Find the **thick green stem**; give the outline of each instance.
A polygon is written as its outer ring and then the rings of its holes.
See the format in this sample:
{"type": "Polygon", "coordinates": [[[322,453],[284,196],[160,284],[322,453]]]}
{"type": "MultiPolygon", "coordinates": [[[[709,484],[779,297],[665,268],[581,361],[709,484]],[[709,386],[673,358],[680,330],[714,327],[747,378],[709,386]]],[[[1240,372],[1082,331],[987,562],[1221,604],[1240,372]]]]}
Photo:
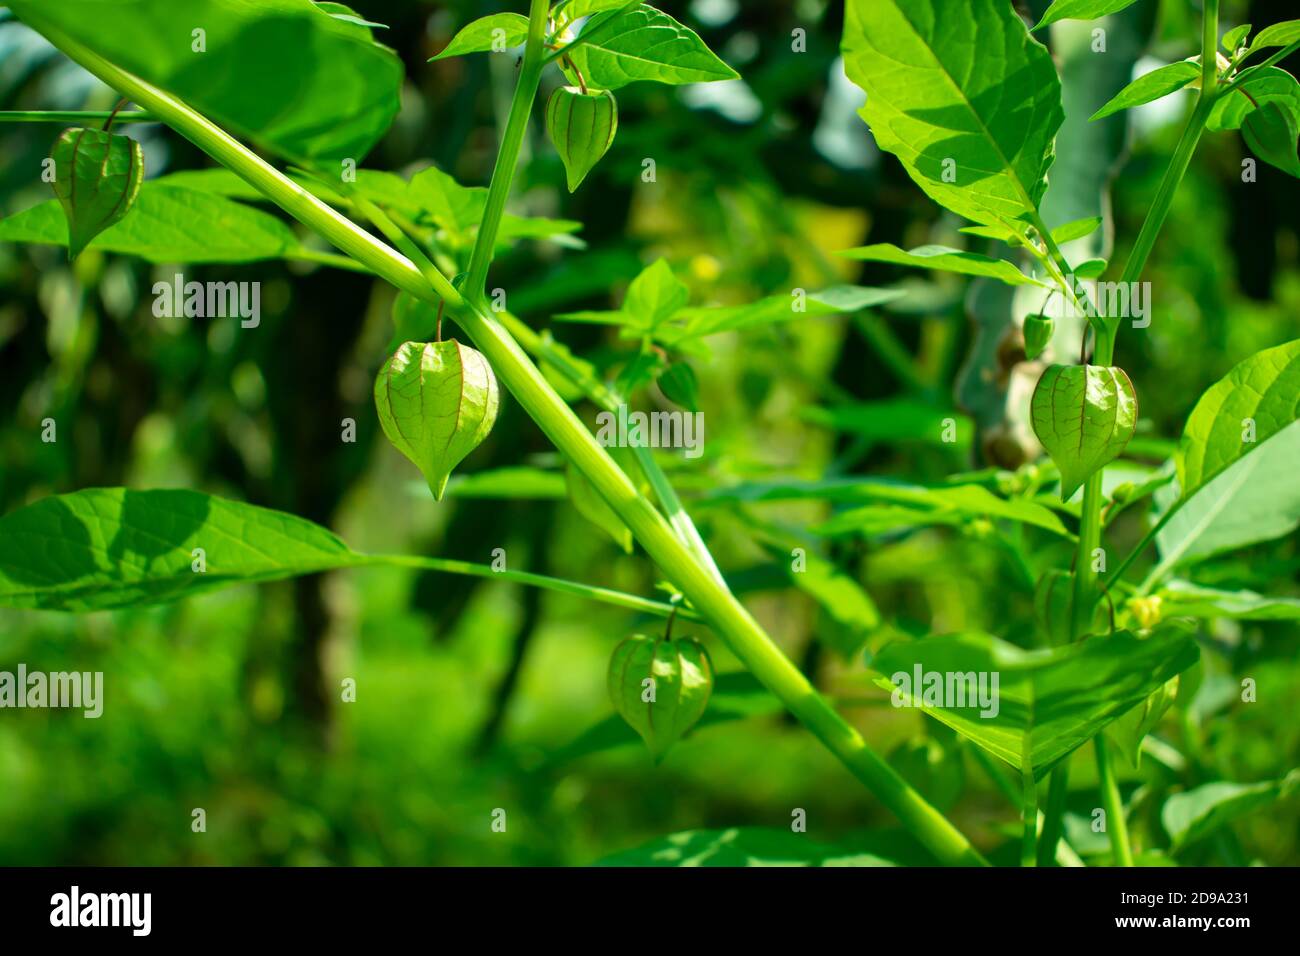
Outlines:
{"type": "MultiPolygon", "coordinates": [[[[29,22],[65,54],[119,92],[149,110],[289,213],[398,288],[434,305],[441,298],[467,334],[482,351],[508,390],[561,452],[568,457],[627,524],[652,559],[682,591],[746,667],[866,785],[941,862],[952,865],[988,865],[966,838],[877,755],[770,639],[741,603],[693,556],[659,512],[638,491],[478,297],[467,299],[443,281],[427,279],[409,260],[306,191],[183,102],[120,68],[37,17],[29,22]]],[[[537,33],[537,12],[545,13],[545,0],[534,0],[531,36],[537,33]]],[[[484,247],[491,252],[494,236],[484,247]]]]}
{"type": "Polygon", "coordinates": [[[1133,867],[1133,861],[1123,804],[1116,780],[1114,776],[1107,744],[1103,734],[1098,734],[1093,740],[1097,764],[1099,787],[1106,816],[1106,830],[1110,839],[1115,864],[1124,867],[1133,867]]]}
{"type": "Polygon", "coordinates": [[[537,92],[544,63],[544,45],[548,0],[530,0],[530,21],[527,46],[490,185],[484,213],[472,252],[466,289],[470,298],[477,302],[483,297],[488,270],[495,250],[496,239],[517,164],[520,149],[537,92]]]}

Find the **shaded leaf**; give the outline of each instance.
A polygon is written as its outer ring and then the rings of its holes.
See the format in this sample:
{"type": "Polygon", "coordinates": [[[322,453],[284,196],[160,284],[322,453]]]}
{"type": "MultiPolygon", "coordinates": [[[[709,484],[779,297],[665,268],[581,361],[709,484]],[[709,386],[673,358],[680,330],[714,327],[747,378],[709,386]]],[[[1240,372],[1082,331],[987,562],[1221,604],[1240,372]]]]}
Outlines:
{"type": "Polygon", "coordinates": [[[1279,800],[1292,798],[1300,784],[1300,771],[1294,770],[1282,780],[1248,784],[1221,782],[1210,783],[1169,797],[1161,811],[1161,821],[1172,842],[1172,852],[1177,852],[1213,834],[1223,826],[1252,812],[1270,806],[1279,800]]]}
{"type": "Polygon", "coordinates": [[[860,260],[886,262],[959,273],[966,275],[991,277],[1011,285],[1032,285],[1047,288],[1047,284],[1023,273],[1011,262],[937,245],[929,245],[906,251],[891,244],[883,243],[840,252],[842,256],[860,260]]]}
{"type": "Polygon", "coordinates": [[[99,488],[46,498],[0,518],[0,606],[85,611],[173,601],[238,582],[268,581],[365,563],[367,559],[350,551],[338,537],[320,526],[288,514],[186,490],[137,491],[120,488],[99,488]],[[205,571],[196,571],[197,549],[202,549],[205,571]]]}
{"type": "Polygon", "coordinates": [[[971,0],[960,12],[970,29],[953,30],[953,8],[944,0],[847,0],[842,52],[848,77],[868,94],[861,112],[881,149],[897,155],[915,182],[937,203],[980,224],[1005,227],[1035,213],[1046,189],[1046,174],[1054,156],[1053,142],[1063,118],[1059,78],[1047,49],[1032,39],[1010,5],[998,0],[971,0]],[[981,42],[970,43],[970,30],[977,30],[981,42]]]}
{"type": "Polygon", "coordinates": [[[137,0],[109,5],[102,0],[13,0],[8,6],[34,29],[53,26],[107,59],[180,98],[226,128],[294,161],[354,159],[359,162],[389,127],[398,110],[403,68],[395,52],[375,43],[368,28],[332,15],[308,0],[185,0],[137,0]],[[194,30],[203,30],[201,52],[194,30]]]}
{"type": "Polygon", "coordinates": [[[913,703],[1003,761],[1040,779],[1059,761],[1146,698],[1161,685],[1196,662],[1199,650],[1189,636],[1169,631],[1143,640],[1124,631],[1049,650],[1026,651],[988,635],[963,635],[889,644],[871,661],[871,668],[884,676],[876,684],[894,693],[894,701],[913,703]],[[986,675],[986,699],[996,673],[999,682],[992,706],[983,706],[971,696],[971,679],[986,675]],[[934,678],[925,675],[938,675],[940,695],[934,695],[934,678]],[[922,676],[920,688],[914,685],[918,668],[922,676]],[[960,686],[965,697],[956,696],[960,686]]]}

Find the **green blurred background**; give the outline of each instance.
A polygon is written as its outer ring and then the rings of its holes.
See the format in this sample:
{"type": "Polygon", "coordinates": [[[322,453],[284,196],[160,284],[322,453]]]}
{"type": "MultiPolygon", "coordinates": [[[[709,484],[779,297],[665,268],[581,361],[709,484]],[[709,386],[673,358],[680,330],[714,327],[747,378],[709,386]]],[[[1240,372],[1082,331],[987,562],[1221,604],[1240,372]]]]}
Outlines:
{"type": "MultiPolygon", "coordinates": [[[[230,590],[167,607],[76,616],[0,610],[0,668],[103,670],[107,696],[102,720],[57,710],[0,712],[0,864],[587,864],[675,831],[740,826],[788,829],[794,808],[807,810],[809,838],[921,863],[928,859],[811,736],[777,713],[703,726],[656,768],[640,745],[584,733],[610,716],[603,671],[615,641],[656,624],[600,605],[502,583],[393,569],[368,569],[230,590]],[[341,702],[340,681],[356,678],[357,702],[341,702]],[[191,832],[191,810],[206,810],[207,833],[191,832]],[[507,832],[490,829],[494,808],[508,811],[507,832]]],[[[664,255],[700,304],[732,304],[845,281],[906,287],[912,295],[870,315],[808,320],[710,340],[711,356],[695,363],[708,430],[703,460],[665,457],[723,568],[764,625],[878,747],[986,850],[1014,853],[1015,812],[957,741],[872,686],[860,653],[844,657],[813,638],[827,623],[815,602],[792,589],[752,532],[758,520],[804,526],[826,516],[824,503],[758,509],[708,498],[710,489],[742,480],[869,473],[932,481],[966,469],[1023,464],[1004,387],[1019,356],[1004,315],[990,335],[964,282],[834,258],[834,251],[871,242],[960,244],[957,226],[874,148],[838,62],[841,3],[702,0],[661,5],[697,30],[745,81],[679,89],[641,83],[621,91],[618,141],[576,196],[564,191],[561,165],[534,122],[517,186],[519,209],[582,221],[585,250],[525,242],[493,267],[514,312],[596,362],[615,362],[622,344],[604,328],[551,323],[554,312],[615,307],[641,267],[664,255]],[[930,439],[929,424],[959,406],[974,421],[976,438],[955,449],[930,439]],[[836,430],[809,420],[810,408],[851,401],[877,412],[836,430]],[[641,183],[642,158],[657,158],[658,183],[641,183]],[[806,30],[806,52],[792,51],[794,29],[806,30]]],[[[70,267],[61,248],[0,245],[0,513],[55,493],[102,485],[196,488],[299,514],[337,530],[353,547],[489,561],[492,547],[506,546],[510,566],[650,594],[658,579],[642,553],[628,557],[554,493],[512,502],[456,493],[439,505],[378,430],[369,391],[389,338],[393,290],[358,274],[298,264],[163,267],[91,251],[70,267]],[[149,287],[179,271],[191,280],[261,281],[263,318],[258,334],[242,334],[236,320],[155,319],[149,287]],[[57,443],[38,440],[44,417],[60,422],[57,443]],[[340,442],[340,421],[357,420],[357,442],[340,442]]],[[[1254,183],[1241,182],[1238,136],[1205,139],[1147,271],[1157,292],[1151,328],[1121,338],[1118,357],[1139,388],[1145,438],[1175,438],[1197,394],[1251,352],[1295,337],[1300,306],[1300,183],[1265,165],[1254,183]]],[[[1165,735],[1194,758],[1181,776],[1152,761],[1123,777],[1141,847],[1160,849],[1157,794],[1212,779],[1276,779],[1300,763],[1300,637],[1294,624],[1238,622],[1206,631],[1202,664],[1165,735]],[[1258,680],[1259,704],[1232,703],[1240,676],[1258,680]]],[[[514,57],[483,55],[426,63],[468,19],[510,5],[355,0],[408,67],[403,113],[365,166],[406,171],[434,162],[466,184],[485,184],[514,76],[514,57]]],[[[980,629],[1021,640],[1032,627],[1032,586],[974,525],[834,545],[831,556],[858,574],[882,612],[871,647],[901,635],[980,629]]],[[[115,97],[17,23],[0,21],[0,109],[111,109],[115,97]]],[[[1110,199],[1121,261],[1153,195],[1183,117],[1181,99],[1138,112],[1110,199]]],[[[1300,826],[1294,801],[1254,815],[1179,861],[1300,864],[1300,826]]],[[[1112,41],[1163,63],[1191,55],[1197,20],[1189,2],[1139,3],[1113,29],[1112,41]]],[[[0,215],[49,198],[38,172],[58,127],[0,128],[0,215]]],[[[1295,535],[1207,566],[1200,581],[1296,593],[1295,535]]],[[[538,430],[508,398],[494,432],[460,471],[559,464],[538,430]]],[[[208,165],[191,144],[157,126],[130,129],[145,145],[149,176],[208,165]]],[[[1083,823],[1095,801],[1090,759],[1075,761],[1068,833],[1084,857],[1107,848],[1083,823]]],[[[1295,14],[1288,0],[1226,1],[1225,21],[1264,24],[1295,14]]],[[[721,672],[739,666],[703,632],[721,672]]],[[[1131,544],[1142,533],[1135,518],[1114,533],[1131,544]]]]}

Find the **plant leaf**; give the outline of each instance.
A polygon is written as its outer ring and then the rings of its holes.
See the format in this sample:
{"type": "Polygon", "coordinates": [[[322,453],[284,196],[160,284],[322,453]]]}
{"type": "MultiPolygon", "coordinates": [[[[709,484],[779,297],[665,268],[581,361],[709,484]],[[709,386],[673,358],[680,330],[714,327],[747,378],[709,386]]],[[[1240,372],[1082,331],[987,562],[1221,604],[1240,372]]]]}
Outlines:
{"type": "Polygon", "coordinates": [[[1174,676],[1158,688],[1142,702],[1110,724],[1104,732],[1112,741],[1131,767],[1137,769],[1140,763],[1141,745],[1145,737],[1153,731],[1175,700],[1179,689],[1179,676],[1174,676]]]}
{"type": "Polygon", "coordinates": [[[1259,158],[1294,177],[1300,178],[1300,159],[1297,155],[1297,143],[1300,138],[1300,112],[1279,102],[1269,102],[1247,116],[1244,122],[1242,132],[1245,143],[1259,158]]]}
{"type": "Polygon", "coordinates": [[[1103,217],[1099,216],[1093,216],[1072,221],[1052,230],[1051,234],[1054,241],[1061,244],[1079,239],[1092,234],[1102,225],[1103,217]]]}
{"type": "Polygon", "coordinates": [[[1203,587],[1184,581],[1169,581],[1158,594],[1162,605],[1162,612],[1165,618],[1183,615],[1201,618],[1230,618],[1242,620],[1300,620],[1300,599],[1288,597],[1273,597],[1246,590],[1232,591],[1203,587]]]}
{"type": "Polygon", "coordinates": [[[229,130],[297,162],[352,159],[359,162],[387,130],[398,111],[403,69],[396,53],[374,42],[369,28],[337,18],[308,0],[185,0],[136,0],[127,4],[102,0],[13,0],[7,5],[38,32],[49,26],[72,37],[105,58],[182,99],[229,130]]]}
{"type": "Polygon", "coordinates": [[[870,636],[881,624],[880,612],[868,592],[851,576],[834,563],[806,551],[801,557],[802,569],[795,568],[789,550],[770,546],[773,556],[787,571],[792,584],[817,602],[828,620],[817,628],[817,638],[830,646],[848,660],[852,660],[865,644],[870,636]]]}
{"type": "Polygon", "coordinates": [[[1046,188],[1046,176],[1054,155],[1054,139],[1063,119],[1059,78],[1047,49],[1032,39],[1010,5],[998,0],[974,0],[962,6],[962,14],[979,33],[980,43],[970,43],[970,30],[953,30],[951,4],[939,0],[847,0],[842,51],[848,77],[868,94],[860,115],[867,121],[880,148],[898,156],[913,179],[937,203],[979,224],[1004,226],[1035,213],[1046,188]]]}
{"type": "Polygon", "coordinates": [[[1055,0],[1032,30],[1036,31],[1057,21],[1067,19],[1089,20],[1096,19],[1121,11],[1136,2],[1136,0],[1055,0]]]}
{"type": "Polygon", "coordinates": [[[1300,40],[1300,20],[1289,20],[1270,25],[1261,30],[1251,42],[1250,49],[1251,53],[1270,47],[1284,47],[1300,40]]]}
{"type": "Polygon", "coordinates": [[[1300,786],[1300,771],[1293,770],[1285,779],[1248,784],[1225,782],[1210,783],[1169,797],[1162,808],[1161,821],[1172,842],[1172,852],[1177,852],[1211,835],[1227,823],[1270,805],[1281,799],[1291,798],[1300,786]]]}
{"type": "Polygon", "coordinates": [[[658,377],[657,382],[660,389],[669,400],[691,412],[697,412],[699,408],[699,393],[697,377],[691,366],[684,362],[678,362],[671,365],[658,377]]]}
{"type": "Polygon", "coordinates": [[[1213,479],[1205,483],[1189,498],[1179,498],[1174,486],[1167,486],[1156,493],[1156,504],[1162,512],[1172,507],[1178,509],[1155,538],[1161,556],[1160,565],[1151,573],[1157,577],[1171,567],[1288,534],[1300,524],[1300,485],[1294,478],[1300,471],[1300,422],[1293,422],[1250,454],[1243,457],[1213,479]]]}
{"type": "MultiPolygon", "coordinates": [[[[971,518],[1003,519],[1033,526],[1067,538],[1072,536],[1057,515],[1041,505],[1022,499],[1003,499],[978,484],[928,488],[917,486],[883,484],[870,485],[864,484],[859,493],[868,500],[900,505],[916,510],[915,524],[955,524],[971,518]]],[[[875,524],[880,517],[873,508],[845,510],[813,529],[817,534],[831,535],[858,532],[875,524]]],[[[892,520],[906,516],[893,513],[892,520]]]]}
{"type": "MultiPolygon", "coordinates": [[[[89,248],[137,256],[154,263],[243,262],[288,257],[304,251],[288,225],[274,216],[218,195],[157,180],[143,183],[131,211],[122,220],[104,230],[89,243],[89,248]],[[195,223],[203,223],[203,229],[195,229],[195,223]]],[[[0,241],[61,245],[68,244],[68,222],[57,201],[49,200],[0,221],[0,241]]]]}
{"type": "Polygon", "coordinates": [[[871,668],[884,676],[876,684],[893,692],[897,702],[915,702],[927,713],[997,757],[1040,780],[1053,766],[1176,675],[1194,664],[1200,655],[1192,638],[1179,632],[1164,632],[1143,640],[1124,631],[1053,649],[1026,651],[988,635],[962,635],[888,644],[871,663],[871,668]],[[991,690],[992,675],[997,674],[996,714],[967,697],[965,706],[957,706],[957,697],[926,696],[926,688],[934,689],[926,674],[938,674],[943,690],[970,675],[987,675],[986,692],[991,690]],[[912,686],[918,667],[922,674],[922,687],[912,686]]]}
{"type": "Polygon", "coordinates": [[[597,862],[596,866],[635,867],[690,867],[709,866],[732,867],[812,866],[820,867],[895,866],[892,861],[872,853],[810,841],[805,835],[774,829],[751,827],[734,827],[720,830],[696,830],[680,832],[654,840],[634,849],[618,852],[597,862]]]}
{"type": "Polygon", "coordinates": [[[498,51],[519,46],[526,42],[529,22],[527,17],[517,13],[499,13],[477,19],[461,29],[441,52],[430,58],[430,62],[474,52],[488,52],[493,50],[496,43],[498,51]]]}
{"type": "Polygon", "coordinates": [[[638,6],[624,12],[612,11],[596,13],[585,22],[581,35],[591,36],[599,31],[598,36],[574,48],[569,57],[590,85],[600,89],[614,90],[633,82],[646,80],[670,84],[684,84],[736,79],[740,76],[712,52],[697,34],[667,14],[652,7],[638,6]]]}
{"type": "Polygon", "coordinates": [[[1117,112],[1154,101],[1185,87],[1200,76],[1199,65],[1186,61],[1180,61],[1153,70],[1138,77],[1092,115],[1091,120],[1100,120],[1117,112]]]}
{"type": "Polygon", "coordinates": [[[1252,24],[1248,23],[1243,23],[1225,32],[1221,40],[1223,49],[1229,53],[1235,53],[1240,47],[1252,29],[1252,24]]]}
{"type": "Polygon", "coordinates": [[[54,160],[55,176],[52,188],[68,219],[69,259],[75,259],[91,240],[124,217],[131,209],[139,193],[143,172],[143,151],[139,143],[126,136],[85,128],[64,130],[54,146],[50,156],[54,160]]]}
{"type": "Polygon", "coordinates": [[[1300,84],[1294,76],[1282,69],[1270,66],[1251,70],[1239,80],[1241,84],[1216,100],[1207,121],[1207,128],[1213,131],[1233,130],[1241,128],[1251,114],[1268,103],[1275,102],[1291,113],[1300,112],[1300,84]]]}
{"type": "Polygon", "coordinates": [[[1031,285],[1048,288],[1047,284],[1024,274],[1011,262],[939,245],[928,245],[905,251],[892,244],[882,243],[843,251],[839,254],[851,259],[894,263],[976,276],[985,276],[997,279],[1010,285],[1031,285]]]}
{"type": "Polygon", "coordinates": [[[1186,499],[1242,457],[1258,449],[1271,437],[1300,418],[1300,338],[1279,346],[1258,352],[1237,365],[1222,379],[1204,392],[1188,419],[1175,457],[1177,476],[1182,498],[1186,499]]]}
{"type": "Polygon", "coordinates": [[[121,488],[98,488],[50,497],[0,517],[0,606],[75,611],[89,611],[172,601],[239,582],[269,581],[366,563],[366,558],[353,552],[330,531],[296,516],[186,490],[137,491],[121,488]],[[195,571],[196,549],[202,548],[206,571],[195,571]]]}
{"type": "Polygon", "coordinates": [[[1035,433],[1061,473],[1061,501],[1067,501],[1089,476],[1119,456],[1135,432],[1137,416],[1136,396],[1126,373],[1118,367],[1052,365],[1043,372],[1031,399],[1031,419],[1035,433]]]}
{"type": "Polygon", "coordinates": [[[640,273],[631,283],[622,306],[622,311],[633,317],[636,328],[651,332],[670,318],[689,301],[689,291],[686,285],[675,276],[665,259],[660,258],[640,273]]]}

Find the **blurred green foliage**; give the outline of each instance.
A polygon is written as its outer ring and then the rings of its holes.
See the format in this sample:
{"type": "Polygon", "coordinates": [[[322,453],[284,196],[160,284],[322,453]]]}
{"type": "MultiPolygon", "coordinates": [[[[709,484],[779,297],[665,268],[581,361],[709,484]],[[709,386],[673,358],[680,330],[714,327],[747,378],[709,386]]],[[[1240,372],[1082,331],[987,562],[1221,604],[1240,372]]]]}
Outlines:
{"type": "MultiPolygon", "coordinates": [[[[0,864],[587,864],[681,830],[788,826],[794,808],[806,809],[810,839],[913,863],[927,859],[825,751],[779,713],[707,723],[655,768],[635,741],[576,757],[564,748],[610,714],[604,667],[617,640],[658,624],[566,596],[430,573],[374,568],[228,591],[172,606],[80,616],[0,611],[0,668],[104,670],[107,696],[102,720],[60,710],[0,711],[0,864]],[[356,678],[357,702],[340,702],[340,681],[356,678]],[[191,833],[191,810],[206,809],[207,833],[191,833]],[[491,831],[493,809],[508,811],[507,833],[491,831]]],[[[763,623],[899,769],[982,847],[1015,855],[1011,806],[952,733],[911,711],[892,711],[858,655],[845,659],[814,640],[829,624],[813,599],[792,590],[753,529],[763,525],[781,541],[829,517],[827,502],[738,503],[708,499],[711,488],[774,475],[811,479],[867,474],[925,482],[1005,463],[981,440],[950,446],[923,439],[922,425],[954,408],[954,381],[973,344],[959,276],[918,277],[881,263],[853,263],[832,253],[869,242],[962,244],[957,221],[937,210],[872,143],[838,63],[840,3],[699,1],[662,5],[696,28],[745,81],[715,88],[633,85],[619,91],[619,138],[575,195],[535,120],[518,180],[519,210],[582,221],[583,251],[552,242],[519,244],[493,267],[514,312],[603,367],[627,350],[607,327],[549,322],[553,313],[616,308],[641,267],[663,255],[699,304],[737,304],[848,281],[905,288],[911,295],[855,317],[818,318],[710,339],[711,357],[694,365],[710,431],[702,463],[664,457],[721,565],[763,623]],[[866,427],[831,430],[814,410],[847,402],[886,402],[866,427]],[[657,184],[641,183],[642,158],[657,158],[657,184]],[[806,53],[791,50],[793,29],[806,30],[806,53]]],[[[439,504],[381,437],[369,389],[389,343],[392,290],[352,272],[284,262],[185,267],[186,278],[262,282],[261,331],[243,335],[236,321],[155,318],[150,285],[178,270],[88,250],[72,267],[58,247],[0,245],[0,513],[54,493],[95,486],[194,487],[299,514],[336,529],[352,546],[486,561],[503,545],[514,567],[650,594],[657,579],[642,555],[626,556],[561,498],[503,501],[456,495],[439,504]],[[58,442],[39,441],[44,418],[58,422],[58,442]],[[357,421],[356,443],[339,441],[341,420],[357,421]]],[[[1239,138],[1207,137],[1182,188],[1147,271],[1156,293],[1151,328],[1124,336],[1118,357],[1139,389],[1139,438],[1176,438],[1197,395],[1247,354],[1294,337],[1300,294],[1300,182],[1261,166],[1258,183],[1241,182],[1239,138]]],[[[1187,759],[1180,771],[1152,758],[1121,774],[1139,848],[1165,849],[1160,796],[1210,780],[1275,780],[1300,763],[1300,636],[1294,623],[1240,621],[1206,627],[1200,664],[1159,730],[1187,759]],[[1258,703],[1239,701],[1240,678],[1257,681],[1258,703]]],[[[834,542],[830,556],[857,576],[882,612],[868,649],[904,636],[981,629],[1023,644],[1032,640],[1034,570],[1063,560],[1048,541],[1031,554],[990,542],[981,524],[834,542]]],[[[431,161],[469,185],[485,184],[514,75],[514,58],[483,55],[426,63],[468,19],[510,4],[355,1],[402,56],[408,76],[401,115],[365,166],[409,171],[431,161]]],[[[0,109],[111,109],[114,97],[20,25],[0,21],[0,109]]],[[[1178,109],[1143,111],[1112,195],[1118,261],[1140,225],[1178,133],[1178,109]]],[[[1181,862],[1300,864],[1300,822],[1295,799],[1238,821],[1181,862]]],[[[58,130],[37,125],[0,128],[0,215],[49,198],[38,171],[58,130]]],[[[1199,567],[1199,583],[1298,593],[1295,535],[1199,567]]],[[[559,463],[532,422],[506,397],[496,428],[461,471],[559,463]]],[[[1108,854],[1086,827],[1097,796],[1090,753],[1073,763],[1067,834],[1083,856],[1108,854]]],[[[150,176],[207,165],[192,146],[157,126],[136,126],[150,176]]],[[[1196,29],[1189,3],[1164,2],[1148,55],[1167,61],[1187,56],[1196,29]]],[[[1269,23],[1291,14],[1283,0],[1224,3],[1226,22],[1269,23]]],[[[1111,533],[1130,546],[1142,532],[1137,515],[1122,515],[1111,533]]],[[[709,645],[720,674],[739,666],[714,640],[709,645]]]]}

